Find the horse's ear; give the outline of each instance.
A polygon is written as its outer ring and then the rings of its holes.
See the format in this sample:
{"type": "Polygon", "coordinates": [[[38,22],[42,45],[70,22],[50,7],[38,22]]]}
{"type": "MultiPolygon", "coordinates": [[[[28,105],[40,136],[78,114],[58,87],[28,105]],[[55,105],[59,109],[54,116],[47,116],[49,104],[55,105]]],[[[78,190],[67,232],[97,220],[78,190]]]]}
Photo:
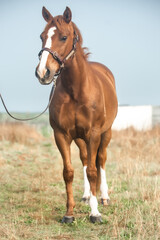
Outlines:
{"type": "Polygon", "coordinates": [[[49,22],[53,17],[47,9],[43,6],[42,11],[42,15],[45,20],[45,21],[49,22]]]}
{"type": "Polygon", "coordinates": [[[72,17],[72,13],[69,7],[66,7],[66,8],[63,14],[63,18],[67,24],[68,23],[70,22],[72,17]]]}

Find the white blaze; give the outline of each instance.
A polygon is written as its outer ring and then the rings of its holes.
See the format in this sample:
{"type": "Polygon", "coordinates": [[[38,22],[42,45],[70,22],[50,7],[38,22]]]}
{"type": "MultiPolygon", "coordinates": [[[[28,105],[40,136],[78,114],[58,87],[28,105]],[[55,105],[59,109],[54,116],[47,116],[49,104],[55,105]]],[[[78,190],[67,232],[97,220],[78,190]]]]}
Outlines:
{"type": "Polygon", "coordinates": [[[88,166],[84,166],[83,170],[84,176],[84,191],[83,198],[89,198],[90,196],[90,185],[88,180],[86,171],[87,167],[88,166]]]}
{"type": "MultiPolygon", "coordinates": [[[[45,67],[46,65],[49,53],[50,52],[44,51],[43,50],[42,54],[38,70],[38,73],[41,78],[43,78],[46,72],[46,67],[45,67]]],[[[47,38],[48,36],[46,43],[44,47],[47,48],[51,48],[52,44],[52,37],[55,33],[56,27],[54,26],[55,27],[51,27],[48,31],[47,38]]]]}
{"type": "Polygon", "coordinates": [[[100,188],[101,192],[101,198],[104,199],[110,199],[108,195],[108,186],[106,180],[106,174],[104,169],[100,168],[101,182],[100,188]]]}

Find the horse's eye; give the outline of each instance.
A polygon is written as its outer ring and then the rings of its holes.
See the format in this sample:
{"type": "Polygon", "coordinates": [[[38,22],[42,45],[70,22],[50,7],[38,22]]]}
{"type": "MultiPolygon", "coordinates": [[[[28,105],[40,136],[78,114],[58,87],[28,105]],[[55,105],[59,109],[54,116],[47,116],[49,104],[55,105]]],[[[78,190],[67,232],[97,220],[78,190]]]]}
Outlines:
{"type": "Polygon", "coordinates": [[[63,36],[61,39],[61,41],[66,41],[67,40],[67,36],[63,36]]]}

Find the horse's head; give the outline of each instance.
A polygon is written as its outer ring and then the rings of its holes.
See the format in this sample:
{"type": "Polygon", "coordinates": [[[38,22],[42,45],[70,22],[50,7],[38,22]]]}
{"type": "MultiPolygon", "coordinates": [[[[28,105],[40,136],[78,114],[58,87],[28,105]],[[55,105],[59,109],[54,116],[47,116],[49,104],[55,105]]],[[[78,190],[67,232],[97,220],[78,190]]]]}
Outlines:
{"type": "Polygon", "coordinates": [[[70,53],[73,49],[74,48],[75,34],[72,22],[71,21],[72,15],[71,10],[67,7],[63,14],[63,16],[59,16],[53,17],[48,10],[44,7],[43,6],[42,12],[43,18],[46,20],[47,24],[44,30],[40,36],[40,37],[42,41],[42,50],[41,50],[39,55],[40,59],[39,63],[36,69],[36,75],[39,80],[41,84],[50,84],[52,81],[54,77],[59,71],[65,62],[63,61],[70,53]]]}

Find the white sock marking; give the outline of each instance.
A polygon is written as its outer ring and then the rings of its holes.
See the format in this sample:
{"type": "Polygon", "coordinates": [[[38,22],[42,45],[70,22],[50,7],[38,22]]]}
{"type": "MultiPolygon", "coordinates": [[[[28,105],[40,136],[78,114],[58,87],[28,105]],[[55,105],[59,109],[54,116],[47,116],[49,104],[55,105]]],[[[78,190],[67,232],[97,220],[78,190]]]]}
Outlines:
{"type": "Polygon", "coordinates": [[[84,191],[83,198],[89,198],[90,196],[90,185],[88,180],[86,171],[87,167],[88,166],[84,166],[83,168],[84,178],[84,191]]]}
{"type": "Polygon", "coordinates": [[[106,174],[104,169],[100,168],[101,180],[100,191],[101,189],[101,198],[104,199],[110,199],[108,195],[108,186],[106,180],[106,174]]]}
{"type": "Polygon", "coordinates": [[[98,204],[96,196],[93,195],[91,191],[90,200],[91,213],[90,216],[101,216],[101,215],[98,210],[98,204]]]}
{"type": "MultiPolygon", "coordinates": [[[[43,78],[46,72],[46,65],[49,53],[50,52],[44,51],[43,51],[40,61],[39,67],[37,73],[38,71],[39,76],[42,78],[43,78]]],[[[51,27],[48,31],[47,37],[48,36],[46,43],[44,47],[49,48],[51,48],[52,44],[52,39],[51,39],[54,34],[55,34],[56,27],[54,26],[55,27],[51,27]]]]}

